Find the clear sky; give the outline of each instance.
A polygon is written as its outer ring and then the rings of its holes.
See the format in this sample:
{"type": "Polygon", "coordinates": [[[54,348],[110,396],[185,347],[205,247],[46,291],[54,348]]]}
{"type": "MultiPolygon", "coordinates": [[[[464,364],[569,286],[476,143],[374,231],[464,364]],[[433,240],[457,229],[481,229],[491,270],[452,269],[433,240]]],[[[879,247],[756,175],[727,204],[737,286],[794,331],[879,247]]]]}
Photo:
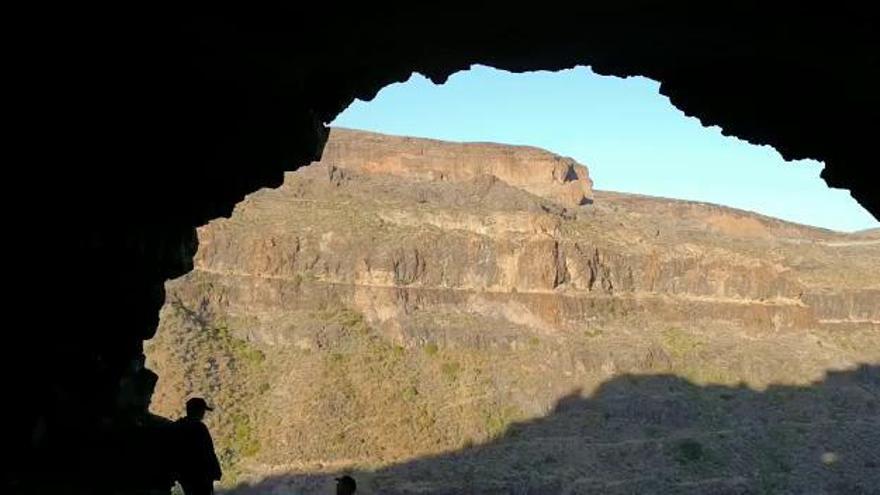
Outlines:
{"type": "Polygon", "coordinates": [[[710,202],[736,207],[796,222],[845,231],[879,227],[877,221],[843,190],[829,189],[819,175],[824,165],[810,160],[787,162],[770,146],[755,146],[735,138],[722,136],[718,127],[704,128],[697,119],[687,117],[659,93],[659,83],[642,77],[624,79],[600,76],[583,67],[565,71],[514,74],[477,65],[471,70],[453,75],[444,85],[436,85],[416,74],[409,81],[384,88],[372,102],[356,101],[331,124],[339,126],[395,134],[458,141],[486,141],[537,146],[573,158],[588,166],[596,188],[710,202]]]}

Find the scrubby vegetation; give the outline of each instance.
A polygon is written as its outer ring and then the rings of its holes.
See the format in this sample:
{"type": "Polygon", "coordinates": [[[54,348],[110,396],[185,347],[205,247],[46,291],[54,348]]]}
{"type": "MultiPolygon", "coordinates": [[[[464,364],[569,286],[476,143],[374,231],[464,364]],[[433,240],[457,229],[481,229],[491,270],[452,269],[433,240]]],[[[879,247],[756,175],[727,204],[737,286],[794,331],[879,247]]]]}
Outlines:
{"type": "Polygon", "coordinates": [[[194,396],[203,396],[217,409],[207,415],[206,421],[213,434],[216,450],[224,471],[224,482],[234,483],[238,476],[241,461],[257,454],[261,448],[256,425],[261,413],[261,399],[269,390],[269,376],[265,352],[252,343],[236,335],[223,320],[193,311],[179,300],[166,307],[163,316],[167,325],[175,329],[171,332],[164,332],[148,344],[147,350],[153,366],[171,371],[163,376],[154,401],[159,407],[159,412],[171,417],[182,416],[185,399],[194,396]]]}

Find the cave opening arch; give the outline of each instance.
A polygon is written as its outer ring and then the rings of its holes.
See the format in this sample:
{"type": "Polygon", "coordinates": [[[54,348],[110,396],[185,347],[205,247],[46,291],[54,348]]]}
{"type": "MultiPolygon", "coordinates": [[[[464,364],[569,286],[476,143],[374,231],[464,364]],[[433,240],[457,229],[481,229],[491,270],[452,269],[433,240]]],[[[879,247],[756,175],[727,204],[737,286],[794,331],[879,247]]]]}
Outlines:
{"type": "Polygon", "coordinates": [[[10,305],[27,314],[42,315],[40,331],[15,332],[9,346],[25,351],[4,362],[6,376],[21,376],[10,389],[23,405],[15,411],[15,443],[24,453],[11,469],[32,484],[64,479],[70,487],[88,486],[94,468],[67,459],[89,459],[87,439],[105,431],[104,425],[133,416],[122,386],[141,374],[142,341],[154,333],[165,280],[188,272],[195,249],[195,227],[228,213],[247,192],[278,185],[283,173],[318,158],[329,121],[356,98],[371,99],[379,89],[419,71],[438,83],[475,62],[517,72],[588,65],[604,75],[641,75],[660,81],[662,90],[684,112],[752,142],[773,145],[787,158],[814,158],[826,162],[825,178],[831,186],[847,188],[875,217],[880,211],[875,170],[870,159],[877,128],[878,45],[875,19],[843,1],[830,9],[821,6],[738,4],[719,17],[713,8],[644,1],[617,5],[523,11],[486,7],[465,12],[418,6],[399,11],[365,9],[338,15],[328,5],[306,20],[294,6],[242,11],[134,13],[123,23],[109,24],[82,12],[48,39],[55,45],[45,79],[56,82],[59,69],[70,77],[44,94],[53,125],[45,133],[66,156],[47,166],[20,169],[20,183],[40,184],[46,207],[78,221],[49,222],[51,215],[27,211],[12,221],[28,245],[10,247],[15,286],[20,288],[10,305]],[[42,297],[47,279],[53,281],[53,311],[47,312],[42,297]],[[333,19],[335,36],[327,38],[327,25],[314,19],[333,19]]]}

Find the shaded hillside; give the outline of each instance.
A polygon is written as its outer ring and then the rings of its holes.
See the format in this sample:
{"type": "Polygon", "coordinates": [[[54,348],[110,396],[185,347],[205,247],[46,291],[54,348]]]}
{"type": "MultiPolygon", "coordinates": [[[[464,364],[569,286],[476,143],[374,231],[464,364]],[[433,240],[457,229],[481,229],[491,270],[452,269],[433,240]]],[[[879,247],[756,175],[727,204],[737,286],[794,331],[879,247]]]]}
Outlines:
{"type": "Polygon", "coordinates": [[[489,442],[368,471],[313,468],[309,470],[273,475],[254,485],[243,484],[224,493],[239,495],[274,493],[332,494],[333,477],[352,473],[360,484],[358,494],[450,494],[471,493],[500,494],[630,494],[634,493],[721,494],[800,494],[805,493],[880,494],[880,367],[862,366],[849,370],[832,372],[821,381],[805,386],[775,385],[758,392],[747,387],[700,386],[673,375],[622,375],[603,383],[591,397],[576,391],[560,398],[546,416],[512,424],[489,442]]]}

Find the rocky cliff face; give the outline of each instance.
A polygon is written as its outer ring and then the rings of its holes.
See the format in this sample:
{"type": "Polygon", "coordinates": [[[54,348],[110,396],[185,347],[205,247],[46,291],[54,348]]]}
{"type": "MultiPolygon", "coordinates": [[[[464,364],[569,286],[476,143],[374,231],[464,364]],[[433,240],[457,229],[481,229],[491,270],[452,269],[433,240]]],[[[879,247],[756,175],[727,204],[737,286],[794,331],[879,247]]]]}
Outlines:
{"type": "Polygon", "coordinates": [[[199,231],[200,245],[193,272],[169,284],[160,330],[148,353],[160,376],[154,410],[174,416],[185,396],[199,392],[215,399],[223,412],[215,419],[225,464],[246,479],[278,471],[324,471],[345,466],[376,466],[492,439],[515,422],[544,414],[557,399],[577,388],[587,394],[619,374],[675,373],[696,384],[744,382],[754,387],[819,379],[826,369],[880,360],[880,242],[869,235],[847,235],[793,224],[714,205],[594,191],[585,166],[541,150],[490,144],[459,144],[334,129],[321,161],[287,176],[282,188],[254,193],[227,219],[215,221],[199,231]]]}
{"type": "Polygon", "coordinates": [[[491,176],[509,185],[568,206],[577,206],[591,202],[592,185],[587,168],[572,159],[559,156],[534,147],[502,145],[490,143],[455,143],[426,139],[373,134],[337,128],[323,153],[321,163],[329,166],[372,175],[390,175],[417,181],[468,182],[483,176],[491,176]]]}

